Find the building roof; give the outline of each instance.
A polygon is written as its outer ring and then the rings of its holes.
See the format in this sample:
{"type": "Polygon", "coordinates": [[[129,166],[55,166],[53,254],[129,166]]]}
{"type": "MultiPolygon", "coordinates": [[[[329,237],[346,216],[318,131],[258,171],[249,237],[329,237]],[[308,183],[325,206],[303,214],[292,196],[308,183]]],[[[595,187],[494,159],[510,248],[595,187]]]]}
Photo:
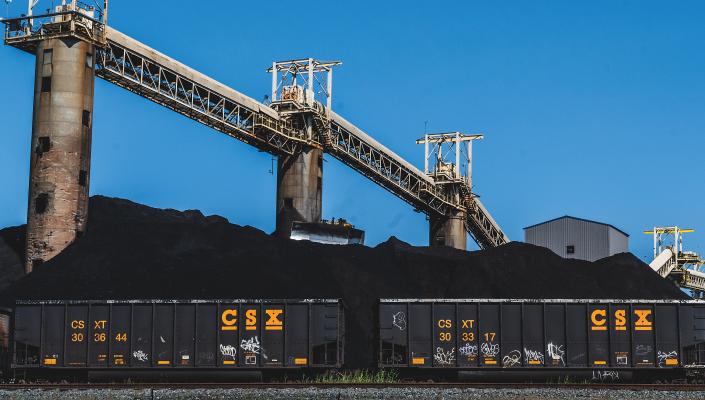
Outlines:
{"type": "Polygon", "coordinates": [[[569,218],[574,220],[592,223],[607,226],[612,228],[616,230],[629,238],[629,234],[618,228],[613,225],[601,222],[580,218],[575,217],[566,215],[554,219],[539,223],[525,227],[524,230],[556,221],[562,219],[569,218]]]}

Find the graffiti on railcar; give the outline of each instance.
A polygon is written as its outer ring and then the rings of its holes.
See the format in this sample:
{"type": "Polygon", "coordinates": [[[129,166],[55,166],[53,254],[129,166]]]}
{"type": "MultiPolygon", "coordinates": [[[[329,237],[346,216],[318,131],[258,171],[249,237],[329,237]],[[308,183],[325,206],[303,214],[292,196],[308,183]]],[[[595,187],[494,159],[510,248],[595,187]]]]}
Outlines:
{"type": "Polygon", "coordinates": [[[544,355],[541,351],[524,348],[524,359],[526,364],[531,365],[540,365],[544,363],[544,355]]]}
{"type": "Polygon", "coordinates": [[[458,349],[459,354],[463,356],[470,357],[476,357],[478,354],[478,346],[476,345],[471,345],[470,343],[466,343],[458,349]]]}
{"type": "Polygon", "coordinates": [[[637,344],[635,347],[635,354],[638,356],[645,356],[651,354],[654,348],[650,345],[641,344],[637,344]]]}
{"type": "Polygon", "coordinates": [[[521,353],[519,350],[515,349],[506,354],[502,359],[502,366],[506,368],[509,368],[521,365],[521,353]]]}
{"type": "Polygon", "coordinates": [[[268,357],[261,345],[258,336],[254,336],[247,339],[241,339],[240,347],[243,351],[245,358],[245,364],[252,365],[256,364],[257,360],[257,355],[261,355],[265,360],[269,358],[268,357]]]}
{"type": "Polygon", "coordinates": [[[235,360],[237,355],[237,351],[235,346],[230,345],[226,345],[220,344],[219,347],[220,352],[223,357],[228,357],[233,360],[235,360]]]}
{"type": "Polygon", "coordinates": [[[406,316],[404,312],[400,311],[392,315],[392,324],[400,330],[403,331],[405,330],[407,325],[406,322],[406,316]]]}
{"type": "Polygon", "coordinates": [[[678,355],[677,351],[663,352],[659,350],[657,353],[658,367],[669,366],[673,366],[678,364],[678,355]]]}
{"type": "Polygon", "coordinates": [[[565,354],[564,345],[559,345],[552,342],[548,342],[547,345],[546,353],[552,365],[557,366],[565,366],[565,360],[564,358],[565,354]]]}
{"type": "Polygon", "coordinates": [[[148,354],[146,353],[142,350],[135,350],[132,355],[135,359],[142,362],[147,362],[148,360],[148,354]]]}
{"type": "Polygon", "coordinates": [[[611,370],[592,370],[592,381],[597,382],[615,382],[620,380],[620,376],[619,371],[611,370]]]}
{"type": "Polygon", "coordinates": [[[434,356],[434,360],[437,364],[446,365],[453,365],[455,361],[455,347],[449,350],[445,350],[441,347],[437,347],[434,356]]]}
{"type": "Polygon", "coordinates": [[[495,343],[483,342],[481,346],[481,351],[483,356],[486,357],[495,357],[498,353],[499,355],[499,344],[495,343]]]}

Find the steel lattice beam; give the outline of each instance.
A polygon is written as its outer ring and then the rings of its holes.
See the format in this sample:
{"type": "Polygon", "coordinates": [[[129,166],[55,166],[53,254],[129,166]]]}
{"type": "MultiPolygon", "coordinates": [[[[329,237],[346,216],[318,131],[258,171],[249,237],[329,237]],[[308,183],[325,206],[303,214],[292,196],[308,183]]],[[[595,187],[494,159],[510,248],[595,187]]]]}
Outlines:
{"type": "Polygon", "coordinates": [[[431,184],[421,176],[374,147],[339,124],[331,123],[331,144],[325,150],[330,154],[410,204],[417,210],[428,213],[447,214],[449,210],[455,207],[447,193],[442,191],[435,185],[431,184]]]}
{"type": "Polygon", "coordinates": [[[108,40],[107,45],[98,51],[96,74],[101,78],[213,128],[264,151],[277,155],[289,155],[297,153],[307,142],[303,136],[292,129],[289,121],[273,118],[268,115],[251,109],[223,95],[195,82],[144,56],[108,40]]]}

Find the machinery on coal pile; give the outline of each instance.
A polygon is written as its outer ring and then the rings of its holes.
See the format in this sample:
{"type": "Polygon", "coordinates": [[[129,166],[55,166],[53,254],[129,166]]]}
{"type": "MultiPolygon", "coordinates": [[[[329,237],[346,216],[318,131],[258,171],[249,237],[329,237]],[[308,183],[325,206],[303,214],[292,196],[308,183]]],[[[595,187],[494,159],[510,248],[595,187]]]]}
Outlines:
{"type": "Polygon", "coordinates": [[[311,223],[296,221],[292,222],[292,225],[290,238],[294,240],[307,240],[319,243],[341,245],[355,244],[364,245],[364,231],[357,229],[343,218],[336,219],[334,218],[329,221],[324,220],[317,223],[311,223]]]}
{"type": "Polygon", "coordinates": [[[705,294],[705,272],[700,269],[705,265],[705,260],[699,256],[696,252],[683,250],[683,234],[695,232],[693,229],[685,229],[675,226],[671,227],[655,227],[651,230],[644,233],[653,235],[654,243],[653,242],[654,260],[648,265],[663,278],[671,279],[676,285],[691,292],[691,296],[695,298],[703,298],[705,294]]]}

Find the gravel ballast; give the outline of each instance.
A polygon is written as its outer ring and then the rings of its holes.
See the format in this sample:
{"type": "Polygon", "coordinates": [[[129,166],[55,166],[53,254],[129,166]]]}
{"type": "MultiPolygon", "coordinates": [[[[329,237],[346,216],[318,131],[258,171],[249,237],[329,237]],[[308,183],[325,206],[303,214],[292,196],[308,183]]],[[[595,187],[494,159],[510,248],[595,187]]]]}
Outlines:
{"type": "Polygon", "coordinates": [[[400,400],[424,399],[445,400],[482,399],[513,400],[518,399],[555,400],[564,399],[599,400],[622,399],[654,400],[671,399],[705,399],[705,391],[675,391],[603,389],[538,388],[530,389],[443,389],[417,388],[388,388],[384,389],[370,388],[345,389],[331,388],[305,388],[303,389],[165,389],[119,390],[115,389],[71,390],[0,390],[0,399],[26,400],[73,400],[96,399],[173,400],[268,399],[289,400],[310,399],[333,400],[346,399],[365,400],[369,399],[400,400]]]}

